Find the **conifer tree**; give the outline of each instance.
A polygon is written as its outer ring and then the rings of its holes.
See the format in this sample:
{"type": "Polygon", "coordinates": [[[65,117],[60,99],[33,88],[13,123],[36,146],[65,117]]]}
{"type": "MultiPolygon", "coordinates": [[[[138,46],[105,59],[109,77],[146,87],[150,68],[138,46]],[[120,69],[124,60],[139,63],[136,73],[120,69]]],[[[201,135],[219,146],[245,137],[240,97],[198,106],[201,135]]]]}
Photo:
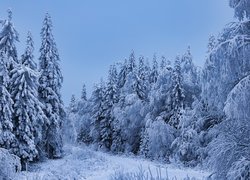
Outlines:
{"type": "Polygon", "coordinates": [[[156,83],[159,73],[158,70],[158,64],[156,54],[154,54],[153,61],[153,65],[150,76],[150,83],[156,83]]]}
{"type": "Polygon", "coordinates": [[[24,53],[21,57],[21,62],[24,66],[28,67],[33,70],[36,70],[37,66],[35,62],[34,61],[34,54],[33,56],[34,48],[34,44],[33,39],[31,33],[32,32],[28,32],[26,43],[26,48],[24,53]]]}
{"type": "Polygon", "coordinates": [[[45,129],[45,136],[44,138],[46,142],[44,147],[47,154],[49,158],[57,158],[62,156],[62,143],[61,130],[62,122],[65,116],[63,105],[61,98],[60,91],[63,79],[59,65],[59,61],[60,61],[54,38],[52,34],[52,23],[50,15],[46,14],[43,24],[42,31],[41,30],[42,44],[40,49],[39,68],[40,73],[39,84],[39,97],[41,101],[44,105],[44,111],[49,121],[45,129]]]}
{"type": "Polygon", "coordinates": [[[180,119],[181,111],[183,107],[184,94],[182,78],[180,61],[180,57],[178,56],[177,55],[175,62],[173,74],[173,87],[171,95],[172,101],[172,108],[173,112],[169,122],[169,124],[176,128],[178,128],[179,123],[180,119]]]}
{"type": "Polygon", "coordinates": [[[18,61],[17,52],[16,48],[15,43],[19,41],[19,35],[14,26],[12,22],[12,12],[9,8],[8,13],[8,19],[3,21],[2,22],[3,27],[0,33],[0,50],[4,52],[2,53],[5,53],[7,57],[7,62],[6,60],[7,66],[9,71],[13,69],[19,62],[18,61]]]}
{"type": "Polygon", "coordinates": [[[144,58],[142,55],[139,59],[139,63],[137,76],[136,81],[136,88],[135,86],[136,92],[138,96],[141,100],[145,100],[147,97],[147,83],[146,72],[146,68],[144,62],[144,58]]]}
{"type": "Polygon", "coordinates": [[[13,107],[12,109],[13,101],[7,89],[7,86],[9,82],[9,76],[6,64],[7,57],[4,52],[1,52],[0,55],[0,147],[4,148],[9,149],[13,148],[12,145],[15,139],[15,137],[13,133],[13,124],[12,119],[13,107]]]}
{"type": "Polygon", "coordinates": [[[83,84],[81,95],[81,99],[85,101],[87,100],[86,86],[87,85],[83,84]]]}
{"type": "Polygon", "coordinates": [[[101,143],[105,148],[110,149],[110,148],[112,144],[112,134],[113,128],[112,124],[113,120],[112,111],[113,105],[118,102],[118,98],[117,79],[117,71],[115,66],[111,66],[109,72],[109,74],[107,86],[106,90],[104,94],[104,102],[102,108],[103,106],[103,114],[104,118],[100,121],[101,143]]]}
{"type": "Polygon", "coordinates": [[[21,158],[22,166],[22,170],[27,170],[26,164],[28,161],[32,161],[38,154],[36,147],[35,140],[35,134],[36,132],[35,125],[42,123],[38,120],[43,121],[43,117],[37,117],[37,110],[42,111],[39,105],[37,105],[41,103],[37,100],[37,86],[36,84],[37,80],[37,76],[35,72],[29,68],[24,66],[20,66],[11,71],[12,77],[11,81],[12,91],[11,95],[14,102],[14,112],[13,117],[14,127],[14,131],[17,140],[15,146],[15,154],[21,158]]]}

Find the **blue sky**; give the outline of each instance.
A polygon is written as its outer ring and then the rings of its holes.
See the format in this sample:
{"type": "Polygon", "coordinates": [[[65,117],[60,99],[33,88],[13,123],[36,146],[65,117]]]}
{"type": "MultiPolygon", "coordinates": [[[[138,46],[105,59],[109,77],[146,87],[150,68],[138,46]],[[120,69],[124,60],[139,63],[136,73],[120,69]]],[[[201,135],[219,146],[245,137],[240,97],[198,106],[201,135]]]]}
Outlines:
{"type": "Polygon", "coordinates": [[[40,47],[40,32],[43,18],[46,12],[50,13],[52,17],[54,27],[53,31],[58,47],[61,59],[61,65],[64,78],[62,93],[65,103],[68,103],[72,94],[79,96],[83,82],[87,85],[87,90],[89,94],[92,90],[93,84],[99,82],[100,78],[106,76],[109,66],[115,62],[121,61],[129,55],[132,49],[135,51],[137,57],[143,55],[151,59],[155,52],[158,56],[165,55],[168,59],[173,59],[176,55],[184,53],[188,45],[190,45],[194,60],[197,65],[202,66],[205,58],[206,47],[208,38],[210,34],[218,34],[227,23],[233,21],[233,10],[228,7],[228,0],[122,0],[48,0],[26,0],[22,1],[16,0],[2,0],[0,8],[0,18],[3,19],[7,16],[6,10],[10,7],[13,11],[13,20],[16,28],[20,35],[20,42],[17,44],[19,55],[23,52],[26,35],[29,29],[32,33],[34,38],[36,51],[34,57],[39,58],[38,51],[40,47]]]}

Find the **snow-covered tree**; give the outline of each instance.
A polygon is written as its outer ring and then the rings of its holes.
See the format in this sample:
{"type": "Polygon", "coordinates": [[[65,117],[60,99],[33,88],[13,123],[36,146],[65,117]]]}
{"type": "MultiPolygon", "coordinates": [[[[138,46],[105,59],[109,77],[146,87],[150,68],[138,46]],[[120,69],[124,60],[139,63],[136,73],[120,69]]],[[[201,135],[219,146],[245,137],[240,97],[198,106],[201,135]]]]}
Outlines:
{"type": "Polygon", "coordinates": [[[8,19],[1,22],[3,26],[0,33],[0,50],[4,52],[5,53],[7,57],[7,62],[6,60],[7,66],[9,71],[13,69],[19,62],[18,61],[17,52],[16,48],[15,43],[19,41],[19,35],[14,26],[12,22],[12,12],[9,8],[8,13],[8,19]]]}
{"type": "Polygon", "coordinates": [[[81,99],[85,101],[87,100],[86,86],[84,83],[82,88],[81,95],[81,99]]]}
{"type": "Polygon", "coordinates": [[[229,4],[231,8],[234,8],[235,12],[235,17],[239,19],[239,20],[243,20],[244,18],[248,18],[249,20],[250,16],[250,1],[248,0],[229,0],[229,4]]]}
{"type": "Polygon", "coordinates": [[[129,57],[128,63],[128,67],[126,68],[128,68],[128,72],[134,72],[136,68],[136,62],[135,55],[134,51],[132,51],[129,57]]]}
{"type": "Polygon", "coordinates": [[[150,74],[149,81],[150,79],[150,83],[156,83],[159,73],[158,70],[158,64],[156,54],[154,54],[153,61],[153,66],[150,74]]]}
{"type": "Polygon", "coordinates": [[[91,124],[91,128],[90,135],[93,140],[93,142],[95,145],[99,145],[99,143],[101,140],[101,136],[100,131],[101,131],[100,127],[100,123],[103,118],[104,118],[103,113],[103,106],[105,89],[106,89],[104,81],[101,78],[101,82],[98,84],[94,86],[94,90],[90,99],[91,107],[92,107],[91,114],[91,120],[92,120],[91,124]]]}
{"type": "Polygon", "coordinates": [[[45,136],[44,138],[46,142],[45,147],[46,152],[50,158],[57,158],[62,156],[62,142],[61,133],[60,129],[65,115],[64,112],[63,104],[61,99],[60,90],[62,83],[63,79],[59,65],[59,61],[60,61],[54,38],[52,34],[52,23],[50,15],[46,14],[43,24],[42,31],[41,30],[42,44],[40,49],[39,68],[40,73],[39,84],[39,97],[41,101],[44,105],[44,111],[49,121],[45,129],[45,136]]]}
{"type": "Polygon", "coordinates": [[[21,58],[21,63],[25,66],[26,66],[33,70],[36,70],[37,66],[35,62],[34,61],[34,54],[33,56],[34,48],[34,44],[33,39],[31,33],[32,32],[28,32],[26,43],[26,48],[24,53],[21,58]]]}
{"type": "Polygon", "coordinates": [[[163,56],[161,57],[161,61],[160,65],[161,71],[165,69],[167,65],[167,61],[165,56],[163,56]]]}
{"type": "Polygon", "coordinates": [[[116,137],[112,136],[112,132],[117,130],[113,129],[113,122],[114,118],[112,114],[112,112],[114,104],[118,102],[119,101],[118,97],[117,80],[117,71],[115,66],[113,64],[110,68],[109,72],[108,81],[105,92],[104,93],[104,99],[102,108],[103,110],[103,118],[100,122],[101,145],[102,146],[109,150],[112,144],[112,138],[118,138],[116,137]]]}
{"type": "Polygon", "coordinates": [[[173,113],[169,121],[169,125],[170,123],[173,127],[178,128],[179,123],[180,119],[181,111],[183,108],[183,101],[185,97],[184,95],[183,84],[183,78],[181,73],[181,69],[180,58],[181,57],[177,56],[175,62],[173,74],[173,87],[171,95],[172,101],[172,109],[173,113]]]}
{"type": "Polygon", "coordinates": [[[15,139],[15,135],[13,133],[13,126],[12,119],[13,107],[12,109],[13,101],[7,89],[7,86],[9,82],[9,76],[6,64],[7,57],[4,52],[1,52],[0,55],[0,147],[8,149],[12,148],[13,143],[15,139]]]}
{"type": "Polygon", "coordinates": [[[148,77],[146,77],[146,68],[144,62],[144,58],[142,55],[139,59],[139,63],[137,76],[136,80],[135,89],[138,96],[141,100],[145,100],[147,99],[148,89],[149,88],[148,77]]]}
{"type": "Polygon", "coordinates": [[[14,128],[14,132],[16,136],[16,141],[14,153],[21,158],[22,165],[22,169],[24,170],[28,169],[26,163],[33,160],[38,154],[36,147],[35,138],[35,134],[39,134],[41,132],[36,132],[35,124],[39,126],[44,121],[43,112],[40,103],[37,98],[37,75],[34,71],[29,68],[24,66],[20,66],[19,68],[16,68],[11,71],[12,77],[11,82],[12,91],[11,96],[14,101],[14,105],[13,107],[14,111],[13,120],[14,128]]]}
{"type": "Polygon", "coordinates": [[[185,93],[185,97],[183,101],[184,101],[184,107],[192,108],[192,105],[194,101],[200,97],[201,90],[201,86],[199,80],[199,78],[196,66],[193,63],[193,58],[190,49],[190,47],[188,47],[187,51],[181,58],[181,72],[183,84],[183,88],[185,93]]]}
{"type": "Polygon", "coordinates": [[[220,125],[216,127],[217,132],[219,132],[218,137],[214,138],[212,142],[209,146],[209,156],[208,161],[210,166],[212,166],[216,174],[216,178],[222,178],[226,177],[229,179],[239,178],[240,179],[248,179],[249,177],[250,141],[250,126],[249,122],[250,112],[249,105],[250,95],[249,91],[250,85],[250,74],[244,78],[238,83],[234,87],[230,92],[227,97],[224,109],[225,114],[226,118],[220,125]],[[236,171],[242,171],[240,173],[236,171]]]}

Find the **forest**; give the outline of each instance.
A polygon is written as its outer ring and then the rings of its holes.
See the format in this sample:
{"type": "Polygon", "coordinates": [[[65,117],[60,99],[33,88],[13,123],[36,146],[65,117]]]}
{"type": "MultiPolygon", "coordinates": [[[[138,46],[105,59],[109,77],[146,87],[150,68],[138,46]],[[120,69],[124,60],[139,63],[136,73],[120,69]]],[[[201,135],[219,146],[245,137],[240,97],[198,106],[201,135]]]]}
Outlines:
{"type": "Polygon", "coordinates": [[[235,22],[230,22],[223,28],[219,34],[210,36],[207,45],[207,52],[204,66],[200,68],[193,63],[192,48],[188,46],[186,51],[172,59],[154,54],[152,61],[144,56],[137,56],[133,50],[125,60],[111,65],[106,78],[95,84],[92,94],[87,96],[85,84],[83,85],[80,98],[72,96],[69,106],[65,107],[62,100],[61,89],[63,82],[63,77],[60,67],[60,58],[52,31],[52,21],[49,13],[45,15],[41,32],[41,39],[40,54],[37,65],[34,55],[34,44],[31,32],[27,34],[26,48],[19,59],[15,43],[19,41],[19,35],[13,24],[12,17],[12,12],[8,9],[8,17],[1,22],[0,41],[0,163],[0,179],[15,179],[15,174],[21,171],[27,171],[35,164],[52,160],[64,159],[65,153],[64,144],[83,145],[95,151],[118,156],[126,155],[164,164],[172,164],[186,168],[205,170],[210,173],[206,179],[214,179],[245,180],[250,179],[250,47],[250,0],[229,0],[229,6],[234,10],[235,22]],[[7,174],[12,170],[14,174],[7,174]]]}

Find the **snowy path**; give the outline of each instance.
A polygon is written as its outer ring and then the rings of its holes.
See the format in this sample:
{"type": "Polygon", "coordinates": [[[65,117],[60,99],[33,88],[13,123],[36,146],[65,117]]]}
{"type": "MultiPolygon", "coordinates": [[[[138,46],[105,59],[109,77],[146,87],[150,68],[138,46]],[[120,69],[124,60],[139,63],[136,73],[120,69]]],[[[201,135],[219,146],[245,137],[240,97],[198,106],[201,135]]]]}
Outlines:
{"type": "Polygon", "coordinates": [[[164,176],[167,168],[168,175],[170,179],[175,177],[178,179],[182,179],[188,176],[190,177],[194,177],[197,179],[205,179],[208,175],[207,173],[193,170],[191,169],[180,169],[172,167],[168,165],[164,165],[146,160],[142,159],[122,156],[118,156],[110,155],[105,153],[93,151],[86,147],[78,147],[67,146],[65,149],[65,156],[63,159],[53,160],[49,160],[43,163],[35,164],[32,168],[32,172],[25,172],[18,175],[17,179],[20,180],[79,180],[89,179],[87,180],[102,180],[109,179],[111,175],[118,171],[131,172],[137,171],[140,166],[147,171],[149,166],[153,174],[156,173],[156,168],[158,167],[162,168],[162,173],[164,176]]]}

